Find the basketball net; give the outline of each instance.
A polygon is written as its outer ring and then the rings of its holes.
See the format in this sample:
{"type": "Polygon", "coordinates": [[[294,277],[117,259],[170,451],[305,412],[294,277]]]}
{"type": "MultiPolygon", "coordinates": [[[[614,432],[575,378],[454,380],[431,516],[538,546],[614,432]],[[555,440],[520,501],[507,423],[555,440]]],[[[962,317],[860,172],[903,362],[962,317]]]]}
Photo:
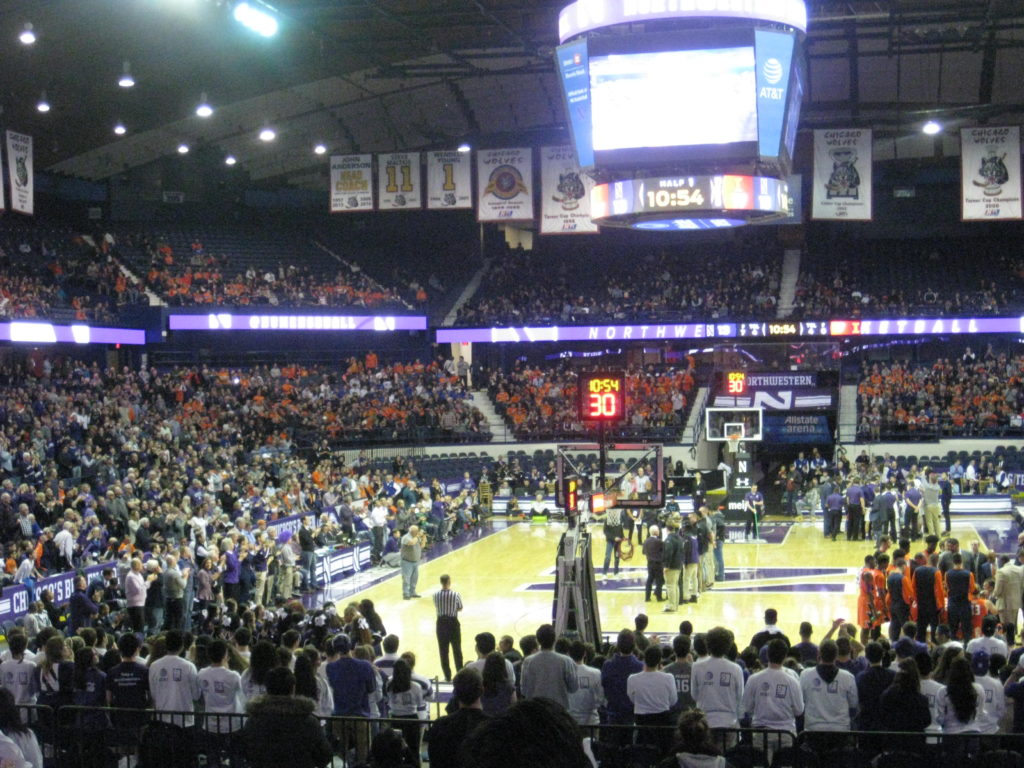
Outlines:
{"type": "Polygon", "coordinates": [[[732,454],[738,453],[740,442],[740,435],[727,435],[727,443],[728,451],[732,454]]]}

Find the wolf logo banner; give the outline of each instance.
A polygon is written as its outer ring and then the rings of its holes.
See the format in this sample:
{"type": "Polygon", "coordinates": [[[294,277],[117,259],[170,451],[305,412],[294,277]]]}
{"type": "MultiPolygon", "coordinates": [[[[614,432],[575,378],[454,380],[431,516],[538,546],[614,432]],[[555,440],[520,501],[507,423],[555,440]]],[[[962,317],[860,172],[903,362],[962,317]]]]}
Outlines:
{"type": "Polygon", "coordinates": [[[11,210],[33,216],[34,211],[34,182],[32,137],[8,130],[6,135],[7,139],[7,158],[11,197],[11,210]]]}
{"type": "Polygon", "coordinates": [[[961,132],[962,220],[969,221],[1018,220],[1022,218],[1022,192],[1020,130],[1019,126],[965,128],[961,132]]]}
{"type": "Polygon", "coordinates": [[[590,219],[590,191],[593,187],[593,180],[581,172],[572,145],[541,147],[541,234],[567,234],[596,233],[600,230],[590,219]]]}
{"type": "Polygon", "coordinates": [[[521,221],[532,221],[534,217],[533,206],[533,187],[532,150],[528,148],[513,148],[509,149],[483,150],[477,154],[478,220],[502,222],[521,221]]]}
{"type": "Polygon", "coordinates": [[[812,217],[816,219],[868,221],[872,219],[872,134],[870,130],[859,129],[837,130],[818,130],[814,132],[814,175],[812,217]]]}

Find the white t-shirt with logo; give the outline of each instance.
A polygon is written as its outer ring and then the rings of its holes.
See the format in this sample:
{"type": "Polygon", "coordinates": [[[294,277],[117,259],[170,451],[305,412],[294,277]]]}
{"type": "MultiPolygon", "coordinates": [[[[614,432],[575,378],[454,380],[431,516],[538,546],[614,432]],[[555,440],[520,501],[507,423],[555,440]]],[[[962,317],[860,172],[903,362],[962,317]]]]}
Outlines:
{"type": "Polygon", "coordinates": [[[24,659],[20,661],[9,659],[0,664],[0,684],[11,693],[17,705],[30,705],[35,703],[37,691],[34,673],[36,666],[32,661],[24,659]]]}
{"type": "MultiPolygon", "coordinates": [[[[241,676],[236,672],[224,667],[213,666],[205,668],[198,673],[198,682],[207,715],[230,714],[238,714],[244,712],[244,704],[241,694],[241,676]]],[[[239,729],[243,723],[242,718],[218,717],[214,716],[206,719],[205,730],[215,733],[227,733],[239,729]]]]}
{"type": "MultiPolygon", "coordinates": [[[[159,711],[182,712],[193,712],[194,703],[200,696],[196,667],[189,661],[176,655],[168,655],[154,662],[149,667],[149,676],[150,692],[154,708],[159,711]]],[[[184,727],[191,727],[195,724],[193,716],[178,716],[176,717],[161,717],[160,720],[184,727]]]]}
{"type": "Polygon", "coordinates": [[[796,717],[802,713],[804,708],[803,694],[799,681],[790,670],[768,668],[751,675],[746,683],[743,700],[744,711],[752,714],[752,726],[796,733],[796,717]]]}

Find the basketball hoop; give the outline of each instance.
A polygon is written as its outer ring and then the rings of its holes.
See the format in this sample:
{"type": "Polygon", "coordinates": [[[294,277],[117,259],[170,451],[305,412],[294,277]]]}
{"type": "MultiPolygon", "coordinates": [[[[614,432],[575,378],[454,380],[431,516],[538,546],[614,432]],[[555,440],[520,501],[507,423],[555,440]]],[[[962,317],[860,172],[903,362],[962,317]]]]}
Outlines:
{"type": "Polygon", "coordinates": [[[729,453],[734,454],[738,453],[741,437],[739,434],[729,434],[726,439],[726,443],[729,453]]]}

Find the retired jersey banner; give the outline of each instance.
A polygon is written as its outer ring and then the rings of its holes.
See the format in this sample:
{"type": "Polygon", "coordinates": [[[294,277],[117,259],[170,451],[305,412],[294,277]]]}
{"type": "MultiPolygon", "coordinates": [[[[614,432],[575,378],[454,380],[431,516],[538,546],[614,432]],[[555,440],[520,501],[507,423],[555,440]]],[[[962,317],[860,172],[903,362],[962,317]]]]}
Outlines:
{"type": "Polygon", "coordinates": [[[372,167],[372,157],[369,153],[355,155],[331,156],[331,193],[330,212],[364,211],[373,210],[372,167]]]}
{"type": "Polygon", "coordinates": [[[1020,127],[986,127],[966,128],[961,130],[962,198],[962,219],[968,221],[1014,220],[1022,218],[1022,195],[1020,127]]]}
{"type": "Polygon", "coordinates": [[[541,147],[541,211],[540,234],[563,234],[596,233],[600,230],[590,219],[590,192],[593,186],[593,180],[581,172],[572,145],[541,147]]]}
{"type": "Polygon", "coordinates": [[[867,129],[831,129],[814,131],[814,178],[812,200],[812,219],[867,221],[872,220],[872,131],[867,129]]]}
{"type": "Polygon", "coordinates": [[[508,222],[513,221],[533,221],[533,196],[532,149],[527,148],[480,150],[477,155],[477,195],[478,199],[477,214],[478,221],[508,222]]]}
{"type": "Polygon", "coordinates": [[[378,154],[378,209],[383,210],[405,209],[410,210],[422,208],[422,195],[420,157],[418,152],[378,154]]]}
{"type": "Polygon", "coordinates": [[[469,209],[473,207],[471,172],[471,153],[454,151],[434,151],[427,154],[427,208],[432,209],[469,209]]]}
{"type": "Polygon", "coordinates": [[[10,183],[11,209],[24,214],[33,215],[34,211],[34,183],[32,137],[8,130],[6,134],[7,140],[7,160],[10,183]]]}

